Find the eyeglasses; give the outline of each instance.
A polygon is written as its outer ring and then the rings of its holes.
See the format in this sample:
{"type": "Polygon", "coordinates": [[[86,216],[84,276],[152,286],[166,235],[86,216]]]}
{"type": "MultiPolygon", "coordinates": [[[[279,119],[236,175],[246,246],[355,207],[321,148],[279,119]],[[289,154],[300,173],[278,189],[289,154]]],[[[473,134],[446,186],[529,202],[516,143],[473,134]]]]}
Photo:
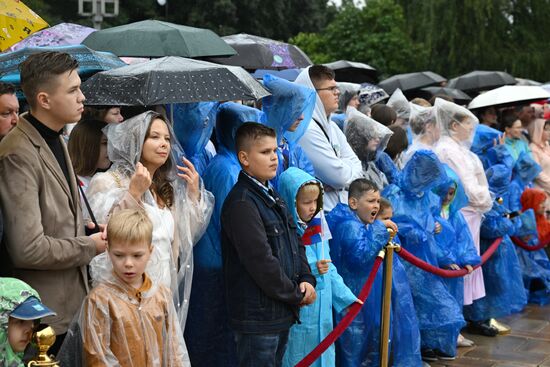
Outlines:
{"type": "Polygon", "coordinates": [[[340,88],[337,86],[330,86],[332,87],[323,88],[319,88],[315,90],[317,91],[321,91],[325,90],[329,91],[334,94],[340,92],[340,88]]]}

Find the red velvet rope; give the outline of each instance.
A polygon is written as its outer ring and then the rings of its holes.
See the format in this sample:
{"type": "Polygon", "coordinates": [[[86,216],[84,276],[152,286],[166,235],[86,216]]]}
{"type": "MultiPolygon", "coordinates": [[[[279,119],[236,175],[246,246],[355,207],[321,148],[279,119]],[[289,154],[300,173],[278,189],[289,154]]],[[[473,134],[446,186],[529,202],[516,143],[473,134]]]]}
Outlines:
{"type": "Polygon", "coordinates": [[[547,246],[549,244],[547,243],[540,243],[536,246],[532,246],[527,244],[517,237],[512,237],[512,240],[514,244],[523,249],[527,251],[536,251],[541,249],[547,246]]]}
{"type": "MultiPolygon", "coordinates": [[[[299,362],[295,367],[305,367],[309,366],[319,358],[324,351],[338,339],[347,327],[348,327],[358,314],[363,305],[358,303],[353,303],[346,314],[334,329],[321,341],[321,343],[299,362]]],[[[377,255],[372,269],[367,280],[364,285],[358,297],[363,302],[366,300],[372,288],[372,286],[383,259],[383,258],[377,255]]]]}
{"type": "MultiPolygon", "coordinates": [[[[468,272],[466,269],[454,270],[446,270],[432,265],[418,258],[412,254],[402,247],[396,252],[403,258],[403,259],[416,266],[426,271],[431,273],[442,277],[449,278],[461,277],[468,274],[468,272]]],[[[476,269],[482,266],[493,254],[495,252],[502,241],[502,238],[497,238],[485,252],[481,257],[483,262],[473,267],[476,269]]]]}

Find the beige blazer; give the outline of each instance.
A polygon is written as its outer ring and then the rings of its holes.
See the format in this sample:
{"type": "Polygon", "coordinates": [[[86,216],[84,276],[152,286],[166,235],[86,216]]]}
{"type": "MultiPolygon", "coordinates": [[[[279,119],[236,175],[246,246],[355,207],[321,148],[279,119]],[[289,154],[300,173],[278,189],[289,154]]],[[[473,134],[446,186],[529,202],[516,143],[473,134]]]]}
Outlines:
{"type": "Polygon", "coordinates": [[[43,322],[52,325],[58,334],[66,332],[69,323],[78,312],[88,290],[86,266],[95,255],[95,245],[92,239],[84,235],[84,227],[77,184],[71,161],[64,143],[63,143],[70,179],[69,185],[56,159],[44,140],[38,132],[25,118],[25,113],[20,118],[17,125],[0,143],[0,201],[4,223],[4,240],[13,276],[26,282],[38,291],[44,303],[56,312],[57,316],[46,318],[43,322]]]}

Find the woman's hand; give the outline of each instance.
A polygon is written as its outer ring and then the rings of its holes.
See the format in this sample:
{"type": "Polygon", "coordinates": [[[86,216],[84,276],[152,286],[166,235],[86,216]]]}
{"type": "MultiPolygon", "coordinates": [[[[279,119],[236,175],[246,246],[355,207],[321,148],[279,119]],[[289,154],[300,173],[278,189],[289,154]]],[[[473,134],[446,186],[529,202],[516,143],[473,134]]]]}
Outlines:
{"type": "Polygon", "coordinates": [[[129,192],[136,201],[140,202],[143,195],[151,186],[152,180],[150,173],[141,162],[137,162],[135,172],[131,178],[129,186],[129,192]]]}
{"type": "Polygon", "coordinates": [[[186,181],[187,185],[188,194],[191,199],[197,203],[200,199],[200,192],[199,187],[200,181],[200,177],[191,161],[182,156],[182,161],[184,166],[177,165],[178,172],[177,175],[181,178],[186,181]]]}

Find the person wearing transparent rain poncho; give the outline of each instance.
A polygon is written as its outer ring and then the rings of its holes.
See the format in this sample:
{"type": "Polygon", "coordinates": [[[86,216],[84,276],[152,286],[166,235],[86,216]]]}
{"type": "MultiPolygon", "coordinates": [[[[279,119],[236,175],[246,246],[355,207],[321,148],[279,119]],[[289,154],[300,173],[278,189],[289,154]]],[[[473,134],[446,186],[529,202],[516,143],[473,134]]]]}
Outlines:
{"type": "Polygon", "coordinates": [[[264,85],[272,94],[262,100],[262,110],[265,114],[265,124],[275,130],[277,135],[278,152],[278,160],[279,162],[276,177],[270,181],[276,188],[279,175],[284,171],[290,167],[297,167],[315,177],[314,167],[298,143],[307,130],[311,120],[316,99],[315,90],[266,74],[263,79],[264,85]]]}
{"type": "MultiPolygon", "coordinates": [[[[109,170],[94,176],[87,191],[91,207],[99,223],[107,223],[110,214],[115,211],[128,208],[144,208],[153,223],[153,252],[146,271],[154,282],[164,285],[172,290],[177,311],[182,330],[184,329],[190,295],[193,272],[193,246],[204,232],[212,212],[214,200],[211,193],[203,189],[199,177],[190,161],[184,158],[182,150],[176,141],[171,127],[163,117],[157,113],[148,111],[116,125],[110,125],[104,129],[108,139],[108,155],[113,164],[109,170]]],[[[112,265],[105,253],[94,258],[90,264],[91,275],[94,280],[111,271],[112,265]]]]}
{"type": "Polygon", "coordinates": [[[440,138],[441,134],[441,128],[436,119],[434,107],[424,107],[410,102],[410,125],[412,136],[412,143],[405,152],[402,157],[402,164],[405,165],[415,152],[419,150],[433,150],[440,138]]]}
{"type": "MultiPolygon", "coordinates": [[[[476,248],[479,255],[480,241],[480,229],[482,216],[492,208],[492,200],[484,170],[480,160],[470,149],[473,141],[476,128],[479,122],[475,116],[465,108],[443,99],[437,98],[435,103],[436,119],[442,130],[441,138],[434,151],[440,160],[448,165],[459,177],[468,198],[468,205],[461,210],[470,230],[476,248]]],[[[483,278],[482,269],[478,268],[464,277],[464,304],[469,305],[475,300],[485,296],[485,289],[483,278]]]]}
{"type": "Polygon", "coordinates": [[[390,138],[393,133],[390,129],[367,116],[352,108],[346,121],[344,130],[348,142],[358,157],[361,161],[363,169],[363,176],[375,183],[380,190],[384,188],[388,185],[388,181],[384,173],[376,166],[375,161],[377,154],[384,150],[390,138]]]}

